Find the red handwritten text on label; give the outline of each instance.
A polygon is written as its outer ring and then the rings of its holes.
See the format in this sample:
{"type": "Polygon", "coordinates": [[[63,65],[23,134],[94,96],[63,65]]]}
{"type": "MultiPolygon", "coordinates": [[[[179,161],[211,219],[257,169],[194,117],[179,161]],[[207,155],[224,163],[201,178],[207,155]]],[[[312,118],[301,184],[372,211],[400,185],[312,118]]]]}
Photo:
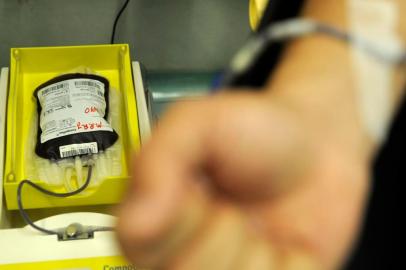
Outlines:
{"type": "Polygon", "coordinates": [[[86,107],[84,112],[87,114],[90,113],[97,112],[97,108],[94,106],[90,106],[92,107],[86,107]]]}
{"type": "Polygon", "coordinates": [[[87,130],[93,130],[102,128],[102,123],[101,121],[97,122],[87,122],[83,123],[79,121],[76,124],[77,130],[82,130],[80,129],[87,130]]]}

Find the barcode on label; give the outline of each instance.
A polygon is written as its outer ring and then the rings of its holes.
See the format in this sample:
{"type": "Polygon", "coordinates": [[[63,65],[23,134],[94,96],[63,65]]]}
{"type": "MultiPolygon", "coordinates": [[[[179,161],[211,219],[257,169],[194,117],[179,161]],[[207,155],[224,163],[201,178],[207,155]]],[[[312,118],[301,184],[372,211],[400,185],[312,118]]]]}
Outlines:
{"type": "Polygon", "coordinates": [[[41,95],[43,96],[49,93],[49,92],[64,88],[68,88],[69,83],[61,83],[63,84],[58,84],[54,86],[47,88],[41,91],[41,95]]]}
{"type": "Polygon", "coordinates": [[[98,149],[96,141],[92,143],[72,144],[59,147],[60,154],[61,158],[73,157],[74,156],[89,154],[94,154],[98,153],[98,149]]]}
{"type": "Polygon", "coordinates": [[[75,85],[76,87],[85,86],[95,87],[99,89],[100,89],[100,85],[94,82],[90,81],[75,81],[75,85]]]}

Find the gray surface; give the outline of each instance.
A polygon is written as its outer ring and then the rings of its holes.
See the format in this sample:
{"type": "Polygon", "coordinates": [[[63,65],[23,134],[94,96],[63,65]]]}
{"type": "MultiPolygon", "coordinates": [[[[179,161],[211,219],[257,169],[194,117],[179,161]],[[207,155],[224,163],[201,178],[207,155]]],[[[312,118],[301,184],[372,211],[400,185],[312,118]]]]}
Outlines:
{"type": "MultiPolygon", "coordinates": [[[[132,0],[118,25],[117,42],[129,43],[132,50],[132,58],[142,61],[149,70],[216,70],[226,65],[232,55],[246,39],[249,33],[248,18],[248,0],[132,0]]],[[[8,66],[10,47],[100,44],[109,42],[114,17],[124,0],[0,0],[0,66],[8,66]]]]}

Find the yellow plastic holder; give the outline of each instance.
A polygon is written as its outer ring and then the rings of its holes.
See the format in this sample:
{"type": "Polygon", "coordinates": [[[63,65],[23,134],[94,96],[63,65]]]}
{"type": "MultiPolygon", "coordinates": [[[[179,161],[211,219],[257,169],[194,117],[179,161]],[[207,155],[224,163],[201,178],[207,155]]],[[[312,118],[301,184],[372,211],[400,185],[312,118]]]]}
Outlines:
{"type": "MultiPolygon", "coordinates": [[[[26,162],[24,156],[27,149],[27,136],[34,136],[30,132],[33,116],[36,111],[36,104],[33,95],[34,89],[44,82],[56,76],[81,66],[88,67],[109,80],[111,86],[119,91],[122,107],[121,114],[122,124],[120,137],[122,141],[121,175],[116,177],[108,177],[96,187],[90,187],[78,195],[65,198],[57,198],[45,195],[27,186],[23,191],[23,203],[25,208],[46,208],[89,205],[112,204],[119,202],[125,183],[129,176],[127,162],[132,152],[138,150],[140,146],[140,139],[136,103],[129,48],[128,44],[118,44],[114,45],[69,46],[59,47],[11,48],[10,76],[7,106],[6,159],[4,177],[4,191],[8,210],[18,209],[17,200],[17,188],[19,183],[26,178],[26,162]]],[[[49,186],[40,179],[29,179],[45,188],[57,192],[66,192],[63,187],[57,188],[49,186]]]]}

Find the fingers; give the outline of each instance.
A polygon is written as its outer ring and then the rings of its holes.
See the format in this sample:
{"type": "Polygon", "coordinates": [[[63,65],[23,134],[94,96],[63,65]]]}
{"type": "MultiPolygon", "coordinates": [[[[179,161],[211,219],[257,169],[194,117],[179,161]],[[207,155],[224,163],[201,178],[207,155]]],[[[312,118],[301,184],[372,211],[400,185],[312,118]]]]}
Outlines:
{"type": "Polygon", "coordinates": [[[239,256],[234,264],[234,269],[239,270],[249,270],[272,269],[282,269],[277,267],[277,257],[274,249],[272,249],[270,244],[264,239],[255,235],[249,234],[246,239],[246,242],[239,256]]]}
{"type": "Polygon", "coordinates": [[[247,229],[243,216],[235,207],[227,203],[218,202],[214,208],[211,214],[206,220],[200,230],[195,235],[193,239],[182,248],[174,258],[167,269],[186,270],[190,269],[201,270],[209,269],[216,270],[225,270],[232,269],[235,263],[240,255],[246,241],[247,229]]]}
{"type": "Polygon", "coordinates": [[[194,192],[190,192],[181,199],[182,205],[163,231],[150,234],[147,240],[145,236],[139,237],[140,230],[135,227],[121,228],[119,234],[121,237],[121,243],[126,256],[138,267],[146,267],[154,269],[159,269],[168,264],[179,252],[179,250],[183,250],[185,245],[192,240],[201,229],[202,225],[209,215],[210,209],[206,198],[194,192]]]}
{"type": "Polygon", "coordinates": [[[279,246],[274,247],[268,239],[248,226],[246,216],[236,206],[224,201],[217,201],[211,209],[211,213],[201,224],[200,228],[196,230],[193,236],[172,254],[172,258],[161,268],[173,270],[203,270],[207,269],[216,270],[227,270],[231,269],[244,270],[295,270],[299,269],[304,270],[315,270],[322,269],[319,264],[311,253],[302,249],[286,248],[279,246]]]}

